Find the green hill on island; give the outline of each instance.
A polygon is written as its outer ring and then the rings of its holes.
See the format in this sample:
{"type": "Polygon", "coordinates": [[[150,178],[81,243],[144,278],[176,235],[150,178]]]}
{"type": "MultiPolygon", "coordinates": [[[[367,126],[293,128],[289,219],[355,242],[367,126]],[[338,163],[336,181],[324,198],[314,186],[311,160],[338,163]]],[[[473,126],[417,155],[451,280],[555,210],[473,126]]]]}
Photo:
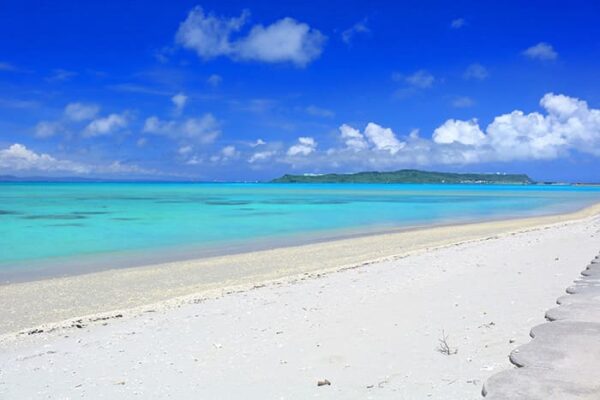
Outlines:
{"type": "Polygon", "coordinates": [[[348,174],[315,174],[293,175],[287,174],[275,179],[270,183],[427,183],[450,184],[534,184],[535,182],[525,174],[504,174],[452,173],[434,172],[406,169],[392,172],[363,172],[348,174]]]}

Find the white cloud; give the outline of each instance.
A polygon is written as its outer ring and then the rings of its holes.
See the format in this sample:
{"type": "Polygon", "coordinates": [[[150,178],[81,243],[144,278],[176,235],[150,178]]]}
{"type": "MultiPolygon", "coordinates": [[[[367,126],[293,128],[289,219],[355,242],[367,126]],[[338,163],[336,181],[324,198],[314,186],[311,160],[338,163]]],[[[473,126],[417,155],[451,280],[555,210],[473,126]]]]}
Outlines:
{"type": "Polygon", "coordinates": [[[298,143],[290,147],[287,152],[287,155],[292,157],[301,155],[303,156],[307,156],[312,153],[316,150],[317,144],[313,137],[298,137],[298,143]]]}
{"type": "Polygon", "coordinates": [[[466,145],[479,145],[486,139],[478,124],[476,119],[465,121],[449,119],[444,124],[437,128],[435,130],[432,137],[433,141],[438,144],[445,144],[458,143],[466,145]]]}
{"type": "Polygon", "coordinates": [[[266,145],[266,142],[263,140],[259,138],[254,142],[250,144],[251,147],[255,147],[263,145],[266,145]]]}
{"type": "Polygon", "coordinates": [[[369,147],[364,137],[360,132],[360,131],[346,124],[342,124],[339,128],[342,140],[343,140],[347,148],[356,151],[360,151],[369,147]]]}
{"type": "Polygon", "coordinates": [[[65,108],[64,113],[67,118],[73,121],[81,121],[93,119],[97,115],[100,110],[99,106],[92,104],[85,104],[76,102],[74,103],[69,103],[65,108]]]}
{"type": "Polygon", "coordinates": [[[306,150],[306,157],[278,160],[290,164],[295,168],[311,169],[315,171],[339,168],[346,170],[374,169],[440,165],[460,165],[476,163],[542,160],[548,160],[580,154],[588,154],[600,158],[600,109],[591,109],[585,101],[564,95],[548,93],[540,101],[542,112],[527,113],[517,110],[497,116],[483,130],[475,119],[467,120],[448,119],[434,131],[431,139],[420,137],[416,130],[399,139],[390,128],[384,128],[372,122],[368,124],[363,133],[347,124],[339,127],[342,146],[337,146],[318,152],[315,146],[306,150]]]}
{"type": "Polygon", "coordinates": [[[113,133],[121,129],[126,127],[128,124],[128,117],[124,114],[118,114],[114,113],[104,117],[95,119],[88,124],[83,133],[83,136],[88,138],[112,134],[113,133]]]}
{"type": "Polygon", "coordinates": [[[333,111],[323,108],[318,107],[313,105],[309,105],[311,106],[306,107],[306,112],[310,115],[327,118],[331,118],[335,116],[335,114],[333,111]]]}
{"type": "Polygon", "coordinates": [[[178,149],[178,153],[181,155],[185,155],[190,153],[193,149],[193,147],[188,145],[186,146],[182,146],[178,149]]]}
{"type": "Polygon", "coordinates": [[[230,145],[225,147],[224,147],[221,152],[224,157],[231,158],[235,157],[240,154],[239,153],[236,149],[235,146],[230,145]]]}
{"type": "Polygon", "coordinates": [[[405,81],[410,85],[419,88],[430,88],[434,84],[435,78],[432,74],[425,70],[419,70],[411,75],[405,77],[405,81]]]}
{"type": "Polygon", "coordinates": [[[355,24],[350,28],[342,32],[341,36],[343,41],[347,44],[350,44],[353,38],[358,34],[366,34],[370,32],[370,30],[367,26],[367,22],[365,18],[355,24]]]}
{"type": "Polygon", "coordinates": [[[240,152],[232,145],[228,145],[228,146],[223,147],[218,154],[211,157],[210,160],[213,162],[225,162],[239,157],[240,156],[240,152]]]}
{"type": "Polygon", "coordinates": [[[212,74],[207,78],[207,82],[210,86],[215,87],[219,86],[222,82],[222,78],[220,75],[216,74],[212,74]]]}
{"type": "Polygon", "coordinates": [[[194,156],[192,157],[186,161],[186,164],[189,165],[197,165],[202,164],[203,160],[202,158],[197,156],[194,156]]]}
{"type": "Polygon", "coordinates": [[[172,103],[174,104],[176,113],[179,114],[183,111],[184,108],[187,103],[188,97],[183,93],[178,93],[172,97],[171,98],[172,103]]]}
{"type": "Polygon", "coordinates": [[[245,23],[249,14],[245,11],[237,18],[223,18],[210,14],[205,14],[201,7],[196,7],[190,11],[185,21],[181,23],[176,36],[176,42],[186,48],[193,50],[203,59],[210,59],[221,56],[226,56],[236,60],[247,60],[273,63],[290,62],[298,66],[304,66],[320,56],[326,38],[317,30],[310,27],[291,18],[283,18],[268,26],[256,25],[251,28],[247,35],[235,39],[231,38],[232,34],[239,32],[245,23]]]}
{"type": "Polygon", "coordinates": [[[471,107],[475,104],[474,100],[467,96],[461,96],[454,98],[452,101],[452,106],[458,108],[466,108],[471,107]]]}
{"type": "Polygon", "coordinates": [[[134,164],[126,164],[119,161],[113,161],[107,164],[87,164],[66,160],[62,160],[45,153],[38,153],[29,149],[23,144],[15,143],[4,149],[0,149],[0,173],[33,173],[52,174],[57,173],[62,174],[66,173],[79,175],[100,174],[106,174],[110,175],[121,174],[133,174],[140,175],[157,174],[157,171],[144,169],[134,164]]]}
{"type": "Polygon", "coordinates": [[[221,18],[211,14],[205,15],[203,10],[200,6],[196,6],[189,13],[185,21],[181,23],[176,34],[176,42],[189,49],[195,50],[198,55],[204,59],[209,59],[224,55],[231,55],[234,51],[233,45],[230,40],[231,34],[240,30],[244,24],[248,16],[248,12],[244,11],[240,17],[231,19],[221,18]]]}
{"type": "Polygon", "coordinates": [[[35,136],[39,138],[46,138],[51,137],[55,135],[64,131],[64,127],[60,122],[50,121],[41,121],[36,125],[35,130],[35,136]]]}
{"type": "Polygon", "coordinates": [[[575,115],[578,110],[584,111],[586,114],[588,108],[586,102],[581,100],[560,94],[556,95],[552,93],[547,93],[540,101],[540,105],[552,114],[562,118],[568,118],[575,115]]]}
{"type": "Polygon", "coordinates": [[[277,154],[276,153],[276,152],[272,150],[266,150],[264,151],[260,151],[253,154],[249,157],[248,162],[250,163],[254,163],[266,161],[270,159],[277,154]]]}
{"type": "Polygon", "coordinates": [[[87,166],[69,161],[63,160],[59,160],[45,153],[37,153],[29,149],[25,146],[21,144],[16,143],[4,149],[0,149],[0,169],[8,171],[29,171],[52,172],[57,171],[79,173],[88,173],[90,170],[87,166]]]}
{"type": "Polygon", "coordinates": [[[451,28],[456,29],[463,28],[461,27],[465,26],[466,22],[464,18],[458,18],[451,21],[450,26],[451,28]]]}
{"type": "Polygon", "coordinates": [[[593,155],[600,156],[600,110],[589,108],[586,102],[576,98],[548,93],[540,101],[540,105],[547,111],[546,115],[537,112],[526,114],[519,110],[496,117],[487,129],[489,141],[495,150],[499,159],[505,160],[516,159],[552,159],[565,155],[572,150],[593,155]]]}
{"type": "Polygon", "coordinates": [[[483,80],[487,78],[489,74],[488,70],[482,65],[478,63],[474,63],[469,65],[463,74],[463,78],[467,80],[472,79],[483,80]]]}
{"type": "Polygon", "coordinates": [[[557,59],[558,53],[554,50],[553,46],[545,42],[541,42],[523,51],[524,55],[532,59],[545,60],[543,61],[553,60],[557,59]]]}
{"type": "Polygon", "coordinates": [[[364,133],[368,140],[373,144],[375,149],[387,151],[391,154],[395,154],[405,146],[405,143],[399,141],[393,132],[390,128],[384,128],[376,123],[369,122],[366,127],[364,133]]]}
{"type": "Polygon", "coordinates": [[[199,118],[189,118],[182,121],[169,120],[164,121],[155,116],[147,118],[143,128],[143,132],[162,135],[177,139],[186,139],[195,141],[204,144],[212,143],[220,134],[219,124],[212,114],[208,113],[199,118]]]}
{"type": "Polygon", "coordinates": [[[243,59],[276,63],[281,62],[291,62],[299,66],[304,66],[320,56],[326,38],[318,30],[312,29],[306,24],[298,22],[291,18],[285,18],[265,27],[261,25],[254,26],[247,37],[239,41],[236,46],[238,56],[243,59]]]}

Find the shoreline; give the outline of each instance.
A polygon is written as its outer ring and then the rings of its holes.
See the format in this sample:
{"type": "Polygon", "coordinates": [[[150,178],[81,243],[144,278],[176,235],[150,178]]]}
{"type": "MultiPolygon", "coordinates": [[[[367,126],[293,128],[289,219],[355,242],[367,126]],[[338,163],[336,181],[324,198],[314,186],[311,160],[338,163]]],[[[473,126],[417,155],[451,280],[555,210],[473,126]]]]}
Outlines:
{"type": "Polygon", "coordinates": [[[495,234],[448,245],[418,249],[405,257],[396,257],[327,274],[318,272],[249,287],[255,290],[225,291],[229,295],[209,298],[192,295],[177,302],[155,304],[101,321],[76,320],[69,328],[18,336],[16,341],[0,341],[0,398],[13,399],[46,397],[77,398],[276,398],[295,399],[318,398],[470,400],[481,399],[481,386],[492,374],[512,368],[507,354],[532,339],[527,335],[532,327],[544,322],[544,315],[599,249],[600,213],[592,217],[515,229],[495,234]],[[440,338],[445,338],[451,352],[443,353],[440,349],[440,338]],[[326,380],[331,384],[318,387],[317,382],[326,380]]]}
{"type": "Polygon", "coordinates": [[[23,273],[11,273],[0,270],[0,286],[59,278],[65,278],[113,270],[156,266],[166,264],[194,262],[204,259],[230,256],[272,250],[368,237],[402,233],[420,230],[487,223],[577,214],[598,205],[600,213],[600,201],[568,210],[542,211],[528,215],[510,214],[481,219],[462,218],[447,220],[442,219],[433,223],[417,223],[400,226],[380,224],[367,227],[354,227],[329,230],[288,234],[276,237],[262,237],[251,240],[240,239],[226,244],[214,244],[205,246],[193,244],[169,246],[151,250],[147,249],[123,250],[101,253],[53,257],[43,260],[22,260],[15,262],[19,265],[31,264],[37,267],[23,273]]]}
{"type": "Polygon", "coordinates": [[[394,260],[427,250],[542,228],[556,224],[575,222],[600,214],[600,202],[575,212],[543,216],[444,226],[372,235],[244,253],[123,269],[114,269],[80,275],[9,284],[0,286],[0,301],[4,306],[0,313],[0,340],[13,338],[25,330],[38,329],[46,331],[71,326],[78,317],[90,320],[117,315],[135,315],[150,309],[163,309],[218,296],[231,292],[247,290],[275,282],[282,283],[384,261],[394,260]]]}

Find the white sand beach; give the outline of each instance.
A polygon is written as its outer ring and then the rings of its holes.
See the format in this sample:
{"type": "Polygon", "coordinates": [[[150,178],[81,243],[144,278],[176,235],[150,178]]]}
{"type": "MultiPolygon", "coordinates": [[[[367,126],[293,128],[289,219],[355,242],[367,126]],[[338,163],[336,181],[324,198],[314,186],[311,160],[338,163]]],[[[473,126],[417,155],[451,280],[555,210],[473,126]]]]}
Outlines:
{"type": "Polygon", "coordinates": [[[496,372],[510,367],[508,352],[529,340],[530,328],[544,321],[544,315],[600,248],[600,219],[597,206],[575,214],[431,229],[290,248],[168,266],[139,268],[3,286],[0,290],[3,337],[0,343],[0,399],[50,398],[303,399],[309,398],[352,399],[479,399],[483,381],[496,372]],[[212,273],[243,258],[247,261],[228,282],[212,273]],[[453,354],[447,355],[436,350],[444,334],[453,354]],[[253,270],[253,263],[270,260],[269,268],[253,270]],[[201,282],[202,271],[210,278],[201,282]],[[331,383],[319,387],[318,381],[331,383]]]}

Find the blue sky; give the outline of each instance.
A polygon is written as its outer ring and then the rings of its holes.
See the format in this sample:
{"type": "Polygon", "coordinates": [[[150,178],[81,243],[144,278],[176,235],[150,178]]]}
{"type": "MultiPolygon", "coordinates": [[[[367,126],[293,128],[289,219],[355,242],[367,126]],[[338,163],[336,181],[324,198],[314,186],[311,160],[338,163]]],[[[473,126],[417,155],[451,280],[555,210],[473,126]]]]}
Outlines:
{"type": "Polygon", "coordinates": [[[0,11],[0,174],[89,176],[174,179],[237,180],[269,179],[284,173],[311,173],[410,168],[451,171],[524,172],[539,180],[600,181],[600,6],[588,1],[554,2],[470,2],[414,1],[326,2],[142,1],[23,1],[4,2],[0,11]]]}

